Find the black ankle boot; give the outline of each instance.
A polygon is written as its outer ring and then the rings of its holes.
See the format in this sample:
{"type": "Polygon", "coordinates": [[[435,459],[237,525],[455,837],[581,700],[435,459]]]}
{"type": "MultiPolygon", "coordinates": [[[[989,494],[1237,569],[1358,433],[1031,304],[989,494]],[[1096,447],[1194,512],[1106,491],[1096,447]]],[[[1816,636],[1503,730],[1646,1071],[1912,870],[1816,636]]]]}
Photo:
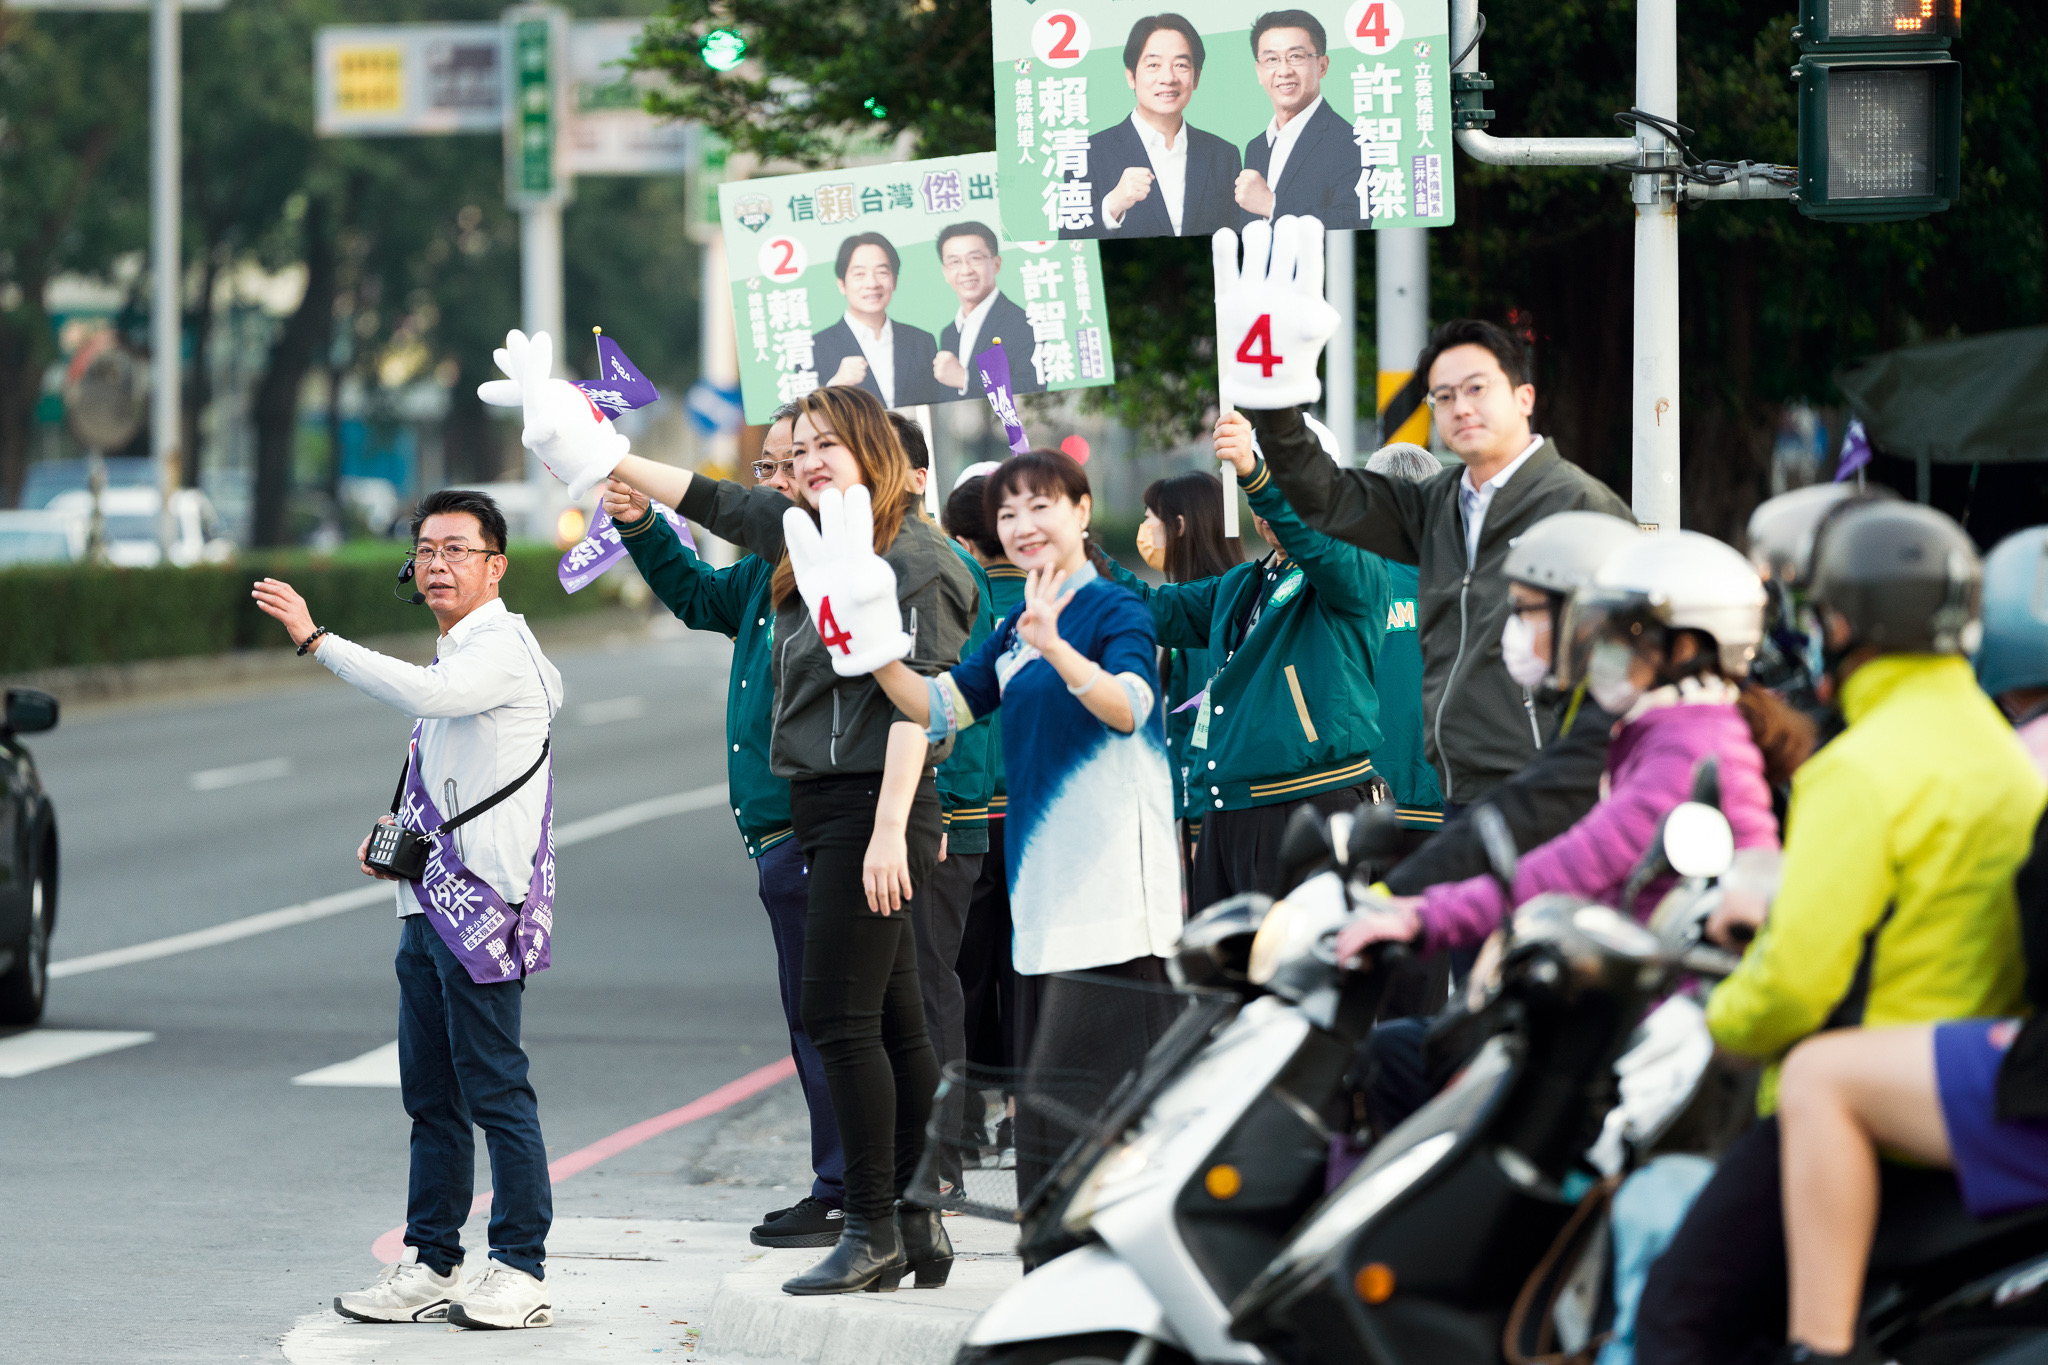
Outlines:
{"type": "Polygon", "coordinates": [[[909,1203],[898,1203],[897,1218],[908,1271],[915,1274],[914,1287],[919,1289],[943,1287],[947,1281],[954,1258],[954,1252],[940,1212],[909,1203]]]}
{"type": "Polygon", "coordinates": [[[1858,1340],[1848,1352],[1839,1355],[1819,1352],[1803,1343],[1786,1343],[1777,1359],[1780,1365],[1880,1365],[1880,1357],[1867,1341],[1858,1340]]]}
{"type": "Polygon", "coordinates": [[[903,1241],[893,1217],[873,1220],[846,1210],[843,1231],[831,1254],[804,1274],[785,1282],[784,1292],[794,1295],[815,1295],[857,1292],[893,1292],[910,1268],[904,1254],[903,1241]]]}

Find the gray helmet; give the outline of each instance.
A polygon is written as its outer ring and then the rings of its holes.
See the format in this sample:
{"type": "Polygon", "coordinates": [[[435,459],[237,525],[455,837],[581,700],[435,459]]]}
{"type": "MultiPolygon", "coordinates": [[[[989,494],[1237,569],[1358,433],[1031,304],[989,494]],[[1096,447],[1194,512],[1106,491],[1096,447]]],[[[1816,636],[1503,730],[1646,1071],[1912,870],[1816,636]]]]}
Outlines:
{"type": "Polygon", "coordinates": [[[1634,523],[1603,513],[1581,510],[1556,513],[1540,520],[1511,542],[1502,568],[1505,578],[1554,594],[1565,595],[1591,582],[1596,572],[1617,552],[1643,539],[1643,534],[1634,523]]]}
{"type": "Polygon", "coordinates": [[[1803,591],[1810,576],[1815,536],[1821,525],[1843,502],[1859,494],[1851,483],[1830,483],[1797,489],[1766,500],[1754,510],[1746,528],[1745,547],[1762,580],[1803,591]]]}
{"type": "Polygon", "coordinates": [[[1884,653],[1971,654],[1981,634],[1982,565],[1973,543],[1957,523],[1936,509],[1888,499],[1845,508],[1822,525],[1813,554],[1807,597],[1817,607],[1847,620],[1851,637],[1846,645],[1829,648],[1831,658],[1868,645],[1884,653]]]}

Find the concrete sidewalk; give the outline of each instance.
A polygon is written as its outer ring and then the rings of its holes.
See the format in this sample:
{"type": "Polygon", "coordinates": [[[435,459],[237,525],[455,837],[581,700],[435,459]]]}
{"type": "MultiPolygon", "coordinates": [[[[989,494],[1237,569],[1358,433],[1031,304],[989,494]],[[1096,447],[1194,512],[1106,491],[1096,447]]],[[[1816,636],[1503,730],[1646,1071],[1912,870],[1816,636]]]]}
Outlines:
{"type": "MultiPolygon", "coordinates": [[[[714,1121],[677,1130],[555,1187],[556,1217],[548,1241],[548,1283],[554,1287],[555,1327],[521,1332],[478,1332],[440,1325],[378,1325],[343,1320],[326,1304],[304,1315],[281,1337],[282,1358],[297,1365],[443,1365],[501,1361],[606,1362],[654,1356],[727,1365],[948,1365],[975,1318],[1021,1275],[1012,1226],[966,1217],[946,1218],[957,1260],[943,1289],[838,1296],[798,1298],[781,1293],[781,1283],[823,1258],[824,1249],[768,1251],[750,1244],[747,1229],[760,1212],[795,1201],[807,1188],[807,1132],[798,1088],[785,1083],[714,1121]]],[[[487,1214],[478,1214],[465,1229],[471,1277],[483,1270],[487,1214]]],[[[376,1264],[365,1255],[361,1284],[375,1277],[376,1264]]]]}

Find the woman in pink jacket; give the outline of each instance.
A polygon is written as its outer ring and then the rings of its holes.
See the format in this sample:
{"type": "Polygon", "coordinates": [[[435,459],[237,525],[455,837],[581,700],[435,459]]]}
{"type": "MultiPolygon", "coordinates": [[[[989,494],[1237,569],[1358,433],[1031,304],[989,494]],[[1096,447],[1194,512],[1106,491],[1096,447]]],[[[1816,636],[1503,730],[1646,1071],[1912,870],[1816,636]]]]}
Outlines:
{"type": "Polygon", "coordinates": [[[1340,954],[1348,959],[1372,941],[1413,940],[1425,951],[1475,947],[1499,928],[1515,906],[1543,892],[1570,892],[1646,917],[1671,879],[1653,883],[1634,906],[1617,906],[1617,899],[1667,813],[1690,796],[1695,769],[1709,755],[1718,760],[1722,809],[1734,831],[1736,848],[1778,847],[1770,784],[1784,781],[1813,748],[1812,726],[1766,691],[1742,684],[1761,635],[1765,594],[1753,566],[1732,548],[1700,533],[1651,535],[1615,554],[1596,575],[1592,586],[1575,593],[1563,622],[1560,679],[1583,656],[1588,688],[1601,706],[1621,717],[1607,761],[1602,800],[1570,829],[1520,858],[1512,902],[1489,875],[1431,887],[1422,896],[1393,898],[1361,913],[1339,938],[1340,954]]]}

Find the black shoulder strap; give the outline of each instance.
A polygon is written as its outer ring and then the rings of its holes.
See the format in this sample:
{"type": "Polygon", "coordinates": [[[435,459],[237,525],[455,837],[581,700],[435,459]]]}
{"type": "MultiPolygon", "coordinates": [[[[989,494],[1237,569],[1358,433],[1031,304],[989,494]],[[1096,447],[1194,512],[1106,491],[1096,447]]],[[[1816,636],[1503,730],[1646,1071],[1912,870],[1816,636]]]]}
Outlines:
{"type": "Polygon", "coordinates": [[[409,748],[407,760],[401,764],[401,769],[390,810],[394,816],[398,813],[402,799],[407,776],[409,772],[411,759],[411,753],[409,748]]]}
{"type": "Polygon", "coordinates": [[[551,735],[544,743],[539,755],[534,763],[523,775],[494,794],[488,799],[453,819],[445,821],[439,828],[439,833],[447,833],[475,819],[509,798],[529,781],[546,762],[551,744],[551,735]]]}

